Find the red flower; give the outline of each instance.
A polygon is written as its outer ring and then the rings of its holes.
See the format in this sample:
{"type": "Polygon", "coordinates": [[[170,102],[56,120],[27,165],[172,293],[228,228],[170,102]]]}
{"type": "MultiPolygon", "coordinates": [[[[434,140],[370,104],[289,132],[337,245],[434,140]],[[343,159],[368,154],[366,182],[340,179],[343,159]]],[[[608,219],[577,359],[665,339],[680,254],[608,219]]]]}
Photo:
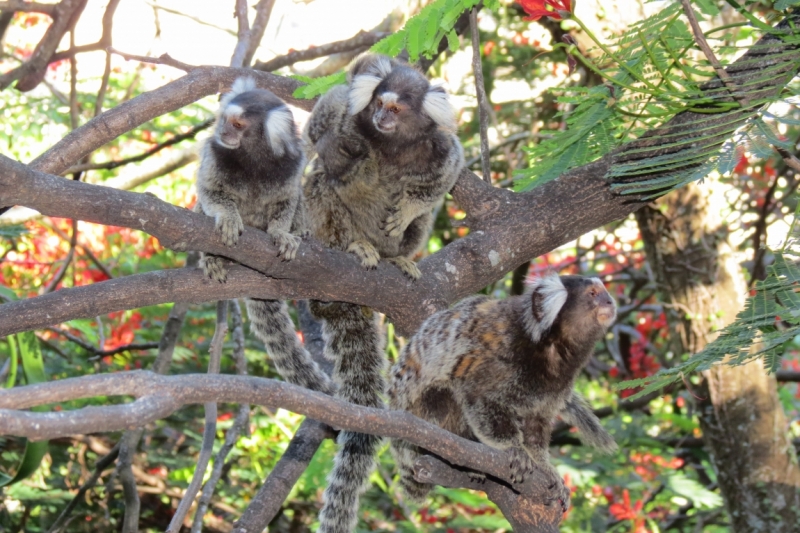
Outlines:
{"type": "Polygon", "coordinates": [[[517,0],[517,2],[529,16],[524,18],[524,20],[536,21],[543,17],[549,17],[556,20],[562,20],[568,17],[572,12],[572,0],[517,0]],[[546,9],[548,5],[552,10],[546,9]]]}

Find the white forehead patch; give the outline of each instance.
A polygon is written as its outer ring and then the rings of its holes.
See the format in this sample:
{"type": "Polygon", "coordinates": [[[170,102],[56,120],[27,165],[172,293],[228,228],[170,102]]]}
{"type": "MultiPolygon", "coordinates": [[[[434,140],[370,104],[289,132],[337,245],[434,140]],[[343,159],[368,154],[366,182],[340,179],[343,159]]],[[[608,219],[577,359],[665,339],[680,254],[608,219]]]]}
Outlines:
{"type": "Polygon", "coordinates": [[[227,118],[239,118],[244,113],[244,109],[240,106],[235,104],[231,104],[226,106],[222,114],[227,118]]]}
{"type": "Polygon", "coordinates": [[[374,91],[381,82],[382,78],[371,75],[359,75],[354,78],[351,84],[348,96],[349,104],[349,114],[353,115],[357,114],[368,106],[373,97],[374,91]]]}
{"type": "Polygon", "coordinates": [[[380,93],[379,97],[382,101],[384,106],[388,104],[396,104],[399,99],[399,95],[393,92],[385,92],[381,94],[380,93]]]}

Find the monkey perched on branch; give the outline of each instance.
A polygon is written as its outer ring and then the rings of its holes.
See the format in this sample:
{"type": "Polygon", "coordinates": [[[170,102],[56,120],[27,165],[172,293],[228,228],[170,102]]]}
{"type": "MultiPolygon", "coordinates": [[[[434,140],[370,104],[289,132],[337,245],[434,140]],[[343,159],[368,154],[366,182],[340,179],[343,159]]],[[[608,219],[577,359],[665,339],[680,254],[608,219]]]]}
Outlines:
{"type": "MultiPolygon", "coordinates": [[[[355,61],[348,73],[348,85],[334,88],[317,102],[304,132],[310,151],[317,154],[304,187],[311,233],[329,247],[355,254],[363,266],[374,269],[382,258],[394,264],[413,280],[421,275],[412,257],[425,243],[432,225],[432,210],[452,187],[464,165],[463,150],[455,134],[455,114],[445,91],[429,82],[419,70],[384,56],[367,54],[355,61]]],[[[334,378],[340,398],[371,407],[383,407],[385,358],[383,337],[376,313],[369,308],[347,303],[310,302],[312,312],[324,321],[325,354],[335,360],[334,378]]],[[[380,437],[344,431],[338,437],[340,446],[324,497],[325,504],[320,514],[320,533],[350,533],[356,526],[359,497],[373,468],[380,437]]]]}
{"type": "MultiPolygon", "coordinates": [[[[405,347],[391,371],[390,407],[405,410],[463,437],[512,452],[509,479],[519,483],[536,468],[543,471],[564,509],[568,507],[569,491],[550,462],[548,449],[552,423],[558,415],[581,431],[584,441],[603,452],[614,452],[616,444],[584,401],[573,389],[575,379],[592,354],[594,346],[617,316],[615,303],[599,279],[552,274],[534,281],[529,292],[521,296],[498,300],[483,296],[472,297],[427,319],[405,347]]],[[[432,487],[414,480],[414,462],[423,451],[401,440],[394,440],[391,447],[400,472],[402,489],[413,500],[421,501],[432,487]]]]}
{"type": "MultiPolygon", "coordinates": [[[[269,233],[279,250],[278,255],[288,262],[294,258],[305,229],[305,220],[301,184],[302,173],[306,162],[292,114],[284,102],[268,90],[257,89],[252,78],[239,78],[234,83],[231,91],[222,97],[213,135],[202,147],[197,179],[197,211],[215,218],[216,228],[226,245],[235,246],[246,224],[269,233]]],[[[288,382],[319,391],[332,393],[332,384],[298,340],[285,301],[248,299],[246,303],[252,329],[263,342],[279,374],[288,382]]],[[[205,253],[201,264],[206,275],[222,284],[227,278],[226,259],[205,253]]]]}

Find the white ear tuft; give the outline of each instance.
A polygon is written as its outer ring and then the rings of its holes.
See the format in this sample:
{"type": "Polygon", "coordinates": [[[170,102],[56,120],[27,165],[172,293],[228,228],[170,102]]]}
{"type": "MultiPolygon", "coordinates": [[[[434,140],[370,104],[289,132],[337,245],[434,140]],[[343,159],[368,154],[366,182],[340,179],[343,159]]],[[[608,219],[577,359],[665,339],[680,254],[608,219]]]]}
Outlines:
{"type": "Polygon", "coordinates": [[[557,273],[551,273],[547,275],[532,281],[529,290],[526,294],[524,320],[525,326],[532,340],[537,343],[554,323],[567,298],[567,291],[557,273]]]}
{"type": "Polygon", "coordinates": [[[266,136],[272,150],[276,157],[282,157],[287,149],[292,155],[294,151],[294,146],[295,134],[293,116],[290,110],[286,106],[281,106],[272,109],[267,116],[265,123],[265,128],[266,136]]]}
{"type": "Polygon", "coordinates": [[[383,79],[383,78],[367,74],[363,74],[355,77],[351,83],[348,95],[349,106],[348,113],[354,116],[367,107],[372,99],[376,89],[383,79]]]}
{"type": "Polygon", "coordinates": [[[455,111],[450,102],[447,94],[441,86],[432,86],[425,95],[423,102],[423,110],[429,117],[441,127],[452,132],[456,130],[456,120],[455,111]]]}

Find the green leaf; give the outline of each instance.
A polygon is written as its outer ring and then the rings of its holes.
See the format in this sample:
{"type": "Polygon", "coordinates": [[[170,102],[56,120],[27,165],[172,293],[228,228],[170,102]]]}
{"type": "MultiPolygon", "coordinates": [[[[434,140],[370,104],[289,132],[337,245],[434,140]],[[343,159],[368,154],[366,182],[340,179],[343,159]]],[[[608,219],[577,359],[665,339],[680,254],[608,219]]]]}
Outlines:
{"type": "MultiPolygon", "coordinates": [[[[12,373],[16,378],[16,364],[17,351],[15,344],[19,344],[19,351],[27,383],[31,384],[45,382],[47,378],[45,372],[39,341],[33,332],[24,332],[16,335],[11,335],[9,339],[11,348],[12,366],[12,373]]],[[[23,457],[19,464],[13,477],[0,473],[0,487],[7,486],[18,482],[28,477],[38,469],[43,457],[48,453],[48,441],[31,442],[27,440],[23,457]]],[[[47,407],[40,407],[32,409],[36,411],[44,411],[47,407]]],[[[10,386],[14,381],[10,381],[10,386]]]]}
{"type": "Polygon", "coordinates": [[[686,476],[685,474],[678,472],[667,476],[666,485],[671,491],[692,501],[697,508],[704,509],[712,509],[721,507],[723,503],[722,499],[718,494],[707,489],[698,482],[686,476]]]}
{"type": "Polygon", "coordinates": [[[720,12],[713,1],[709,0],[694,0],[694,3],[699,7],[703,14],[710,16],[717,16],[720,12]]]}
{"type": "Polygon", "coordinates": [[[458,51],[460,45],[459,38],[455,30],[450,30],[447,34],[448,45],[448,49],[452,52],[458,51]]]}
{"type": "Polygon", "coordinates": [[[306,85],[300,87],[294,91],[293,96],[297,98],[308,99],[312,99],[320,95],[324,94],[334,86],[346,83],[346,73],[344,72],[343,72],[315,79],[306,85]]]}
{"type": "Polygon", "coordinates": [[[787,9],[793,6],[800,6],[800,0],[778,0],[774,5],[774,9],[782,11],[787,9]]]}

